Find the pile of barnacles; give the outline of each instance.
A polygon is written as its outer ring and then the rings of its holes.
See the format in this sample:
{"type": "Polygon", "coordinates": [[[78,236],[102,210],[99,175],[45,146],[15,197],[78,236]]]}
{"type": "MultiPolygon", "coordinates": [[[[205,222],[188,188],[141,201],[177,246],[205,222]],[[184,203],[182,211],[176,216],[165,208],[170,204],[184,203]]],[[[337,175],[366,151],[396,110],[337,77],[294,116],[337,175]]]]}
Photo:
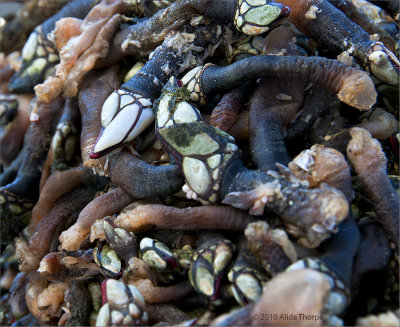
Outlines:
{"type": "Polygon", "coordinates": [[[24,326],[49,325],[69,326],[198,325],[332,325],[399,326],[399,123],[399,9],[397,1],[334,0],[31,0],[0,3],[0,146],[1,288],[0,325],[24,326]]]}

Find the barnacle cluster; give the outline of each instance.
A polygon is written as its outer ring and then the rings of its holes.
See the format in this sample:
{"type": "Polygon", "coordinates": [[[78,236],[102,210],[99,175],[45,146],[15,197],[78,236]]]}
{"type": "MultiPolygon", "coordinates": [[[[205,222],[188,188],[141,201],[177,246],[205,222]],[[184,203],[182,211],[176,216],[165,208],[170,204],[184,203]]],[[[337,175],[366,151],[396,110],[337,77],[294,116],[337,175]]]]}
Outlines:
{"type": "Polygon", "coordinates": [[[56,325],[65,326],[208,325],[216,326],[241,325],[355,325],[370,326],[399,325],[399,122],[399,1],[338,0],[28,0],[0,2],[0,159],[1,277],[0,324],[18,326],[56,325]]]}

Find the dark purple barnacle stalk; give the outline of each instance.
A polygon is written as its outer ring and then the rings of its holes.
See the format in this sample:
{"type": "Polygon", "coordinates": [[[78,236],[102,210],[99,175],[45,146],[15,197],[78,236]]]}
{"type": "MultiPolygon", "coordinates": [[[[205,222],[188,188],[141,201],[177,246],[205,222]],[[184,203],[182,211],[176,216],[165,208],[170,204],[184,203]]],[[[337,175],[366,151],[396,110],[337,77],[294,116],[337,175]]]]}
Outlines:
{"type": "Polygon", "coordinates": [[[39,184],[41,176],[41,172],[51,140],[47,135],[53,133],[56,127],[55,124],[58,120],[58,113],[63,102],[61,98],[57,98],[56,100],[48,104],[41,102],[37,103],[36,114],[41,118],[30,123],[26,136],[27,142],[26,149],[23,153],[23,159],[16,176],[14,180],[8,184],[0,188],[0,214],[2,218],[2,227],[1,240],[2,244],[6,244],[10,239],[14,237],[29,223],[31,210],[39,195],[39,184]]]}
{"type": "Polygon", "coordinates": [[[202,67],[197,67],[188,72],[182,79],[183,83],[188,89],[190,93],[190,100],[206,104],[207,98],[219,92],[225,91],[246,81],[266,77],[275,77],[284,78],[288,76],[304,81],[318,84],[325,88],[334,92],[341,101],[360,110],[368,110],[375,104],[377,95],[373,82],[367,73],[353,68],[338,61],[319,57],[285,56],[260,55],[240,60],[230,65],[222,67],[210,64],[207,64],[202,67]]]}
{"type": "MultiPolygon", "coordinates": [[[[178,30],[184,25],[190,22],[194,16],[199,16],[196,21],[201,21],[203,17],[211,19],[220,24],[224,24],[232,22],[236,29],[250,32],[252,34],[265,32],[274,25],[278,24],[290,15],[290,8],[273,1],[267,0],[256,1],[230,0],[225,1],[215,0],[186,0],[182,1],[176,1],[166,8],[159,11],[148,19],[142,21],[136,24],[123,27],[115,36],[112,43],[110,52],[104,60],[100,60],[98,64],[100,68],[110,62],[114,63],[120,60],[127,55],[147,55],[159,45],[169,32],[178,30]]],[[[146,15],[146,4],[165,2],[165,1],[146,1],[143,4],[146,15]]]]}
{"type": "MultiPolygon", "coordinates": [[[[382,8],[373,4],[372,2],[365,1],[358,3],[354,1],[344,1],[336,2],[331,2],[350,19],[365,30],[369,34],[375,37],[379,35],[379,40],[385,44],[385,46],[393,52],[396,46],[396,41],[397,27],[394,19],[382,8]]],[[[390,4],[390,1],[381,2],[381,6],[385,3],[390,4]]],[[[397,11],[398,9],[398,2],[395,6],[397,5],[397,11]]],[[[396,3],[396,1],[392,2],[396,3]]]]}

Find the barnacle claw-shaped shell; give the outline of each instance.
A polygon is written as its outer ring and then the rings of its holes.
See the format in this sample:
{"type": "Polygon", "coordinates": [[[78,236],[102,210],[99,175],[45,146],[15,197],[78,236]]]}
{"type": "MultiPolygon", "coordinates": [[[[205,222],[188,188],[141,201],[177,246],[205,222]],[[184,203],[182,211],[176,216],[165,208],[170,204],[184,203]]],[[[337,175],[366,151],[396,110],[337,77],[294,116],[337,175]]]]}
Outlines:
{"type": "Polygon", "coordinates": [[[145,301],[142,295],[136,287],[132,285],[127,285],[121,282],[112,279],[108,279],[103,282],[101,286],[103,301],[103,305],[100,310],[96,322],[96,326],[130,326],[146,325],[148,320],[147,312],[144,311],[145,301]]]}
{"type": "Polygon", "coordinates": [[[189,91],[191,101],[198,102],[202,105],[207,104],[207,99],[202,89],[201,82],[201,77],[205,69],[214,64],[208,63],[203,66],[199,66],[194,68],[187,73],[182,79],[183,86],[189,91]]]}
{"type": "Polygon", "coordinates": [[[400,63],[397,57],[380,42],[375,42],[371,47],[368,52],[368,65],[373,75],[384,82],[395,86],[399,85],[399,75],[400,63]]]}
{"type": "Polygon", "coordinates": [[[238,147],[233,143],[234,139],[228,134],[218,129],[203,122],[195,122],[178,124],[163,128],[157,130],[157,136],[167,148],[177,159],[183,171],[188,186],[185,190],[193,192],[197,195],[198,199],[208,202],[214,203],[218,200],[220,183],[224,171],[229,162],[237,155],[238,147]]]}
{"type": "Polygon", "coordinates": [[[244,55],[258,55],[262,54],[263,49],[264,45],[264,38],[258,35],[250,35],[233,43],[228,49],[227,54],[227,59],[229,63],[232,63],[237,56],[244,55]]]}
{"type": "Polygon", "coordinates": [[[103,270],[108,276],[116,278],[122,275],[122,265],[120,259],[116,253],[109,245],[99,242],[99,243],[94,250],[93,255],[95,261],[97,265],[103,269],[103,270]]]}
{"type": "Polygon", "coordinates": [[[56,130],[52,139],[51,147],[53,155],[54,160],[58,160],[61,162],[70,163],[74,156],[78,141],[78,131],[76,126],[70,122],[62,122],[57,125],[56,130]]]}
{"type": "Polygon", "coordinates": [[[182,86],[182,82],[175,77],[172,76],[162,90],[162,94],[159,99],[155,101],[154,106],[156,121],[156,129],[182,123],[188,123],[196,121],[203,121],[199,110],[185,100],[189,100],[189,94],[187,89],[182,86]]]}
{"type": "Polygon", "coordinates": [[[255,35],[263,33],[269,30],[270,26],[278,23],[289,16],[290,12],[290,8],[275,2],[267,0],[238,0],[236,12],[234,20],[234,24],[237,29],[245,34],[251,35],[255,35]]]}
{"type": "Polygon", "coordinates": [[[135,235],[131,232],[117,226],[109,217],[105,217],[103,221],[103,226],[105,237],[107,241],[119,256],[127,263],[129,262],[130,258],[136,255],[137,251],[137,243],[135,235]]]}
{"type": "Polygon", "coordinates": [[[20,231],[29,223],[31,216],[31,211],[33,207],[34,203],[30,200],[26,199],[19,195],[9,191],[4,188],[0,188],[0,206],[1,228],[1,244],[7,244],[11,241],[13,237],[17,236],[20,231]]]}
{"type": "Polygon", "coordinates": [[[146,237],[141,240],[140,245],[140,252],[142,260],[146,263],[151,267],[158,271],[162,271],[168,269],[172,269],[177,268],[177,263],[173,253],[165,244],[156,240],[146,237]]]}
{"type": "Polygon", "coordinates": [[[191,265],[188,273],[190,282],[196,291],[208,297],[213,301],[218,298],[221,284],[222,274],[232,259],[233,252],[235,247],[229,240],[225,239],[215,243],[213,243],[202,249],[193,256],[191,265]]]}
{"type": "Polygon", "coordinates": [[[113,92],[107,99],[102,107],[101,118],[102,129],[90,156],[93,159],[97,159],[126,143],[131,141],[150,125],[154,118],[152,111],[152,102],[143,96],[120,89],[113,92]]]}
{"type": "Polygon", "coordinates": [[[237,259],[228,274],[228,280],[232,283],[231,290],[236,300],[239,304],[243,306],[255,301],[261,296],[264,283],[267,281],[267,277],[263,274],[257,269],[247,260],[245,256],[241,256],[241,257],[237,259]]]}
{"type": "Polygon", "coordinates": [[[9,91],[15,93],[22,93],[31,92],[34,86],[42,82],[47,77],[53,74],[55,65],[59,62],[59,57],[56,51],[55,44],[43,36],[42,28],[39,26],[32,32],[24,46],[22,53],[22,58],[23,60],[21,69],[11,79],[9,83],[9,91]]]}

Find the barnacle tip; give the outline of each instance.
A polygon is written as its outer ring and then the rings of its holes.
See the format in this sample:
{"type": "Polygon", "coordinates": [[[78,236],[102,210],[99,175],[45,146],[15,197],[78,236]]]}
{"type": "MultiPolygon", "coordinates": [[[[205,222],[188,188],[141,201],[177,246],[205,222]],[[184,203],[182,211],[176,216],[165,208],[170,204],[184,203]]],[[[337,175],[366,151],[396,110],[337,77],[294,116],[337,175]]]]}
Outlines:
{"type": "Polygon", "coordinates": [[[13,75],[8,83],[8,91],[11,93],[20,94],[25,93],[29,93],[33,91],[33,87],[31,84],[31,77],[24,77],[22,76],[18,73],[17,73],[13,75]]]}
{"type": "Polygon", "coordinates": [[[90,158],[93,159],[98,159],[103,156],[98,152],[96,153],[93,149],[89,155],[90,158]]]}
{"type": "Polygon", "coordinates": [[[105,145],[105,143],[104,136],[102,139],[104,128],[102,128],[90,153],[89,156],[92,159],[99,159],[114,150],[120,146],[121,146],[121,143],[116,144],[112,145],[109,144],[105,145]]]}
{"type": "Polygon", "coordinates": [[[290,15],[292,11],[290,7],[283,5],[282,9],[281,10],[281,16],[287,18],[285,17],[289,17],[289,15],[290,15]]]}

